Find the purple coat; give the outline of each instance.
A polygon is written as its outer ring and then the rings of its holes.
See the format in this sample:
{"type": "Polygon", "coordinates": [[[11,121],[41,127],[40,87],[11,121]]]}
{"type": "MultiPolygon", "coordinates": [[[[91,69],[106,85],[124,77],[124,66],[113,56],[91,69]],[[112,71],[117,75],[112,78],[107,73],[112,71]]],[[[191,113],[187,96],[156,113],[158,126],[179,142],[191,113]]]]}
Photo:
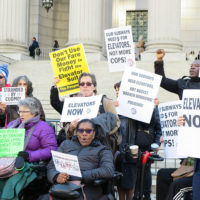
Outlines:
{"type": "MultiPolygon", "coordinates": [[[[29,162],[31,162],[43,160],[47,160],[51,158],[51,150],[56,150],[57,148],[57,143],[55,134],[53,128],[48,125],[49,124],[43,121],[39,121],[35,127],[33,131],[29,140],[29,142],[25,150],[25,151],[29,153],[29,162]]],[[[34,124],[35,123],[30,123],[26,125],[25,124],[26,134],[25,132],[25,137],[27,136],[31,128],[34,124]]],[[[16,121],[14,120],[8,124],[8,128],[16,121]]]]}

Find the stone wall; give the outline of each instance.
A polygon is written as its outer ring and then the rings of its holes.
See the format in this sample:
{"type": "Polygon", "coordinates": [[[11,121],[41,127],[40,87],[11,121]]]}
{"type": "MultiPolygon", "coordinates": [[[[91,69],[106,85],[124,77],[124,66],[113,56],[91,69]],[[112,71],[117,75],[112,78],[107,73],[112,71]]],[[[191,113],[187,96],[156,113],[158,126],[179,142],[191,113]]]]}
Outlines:
{"type": "Polygon", "coordinates": [[[37,38],[41,47],[51,47],[53,46],[53,42],[55,39],[58,40],[60,47],[64,47],[68,39],[69,21],[69,0],[54,0],[54,4],[52,8],[50,9],[48,13],[47,13],[45,8],[43,7],[42,6],[42,2],[39,0],[31,0],[30,3],[30,25],[29,40],[31,43],[31,39],[34,35],[37,38]]]}

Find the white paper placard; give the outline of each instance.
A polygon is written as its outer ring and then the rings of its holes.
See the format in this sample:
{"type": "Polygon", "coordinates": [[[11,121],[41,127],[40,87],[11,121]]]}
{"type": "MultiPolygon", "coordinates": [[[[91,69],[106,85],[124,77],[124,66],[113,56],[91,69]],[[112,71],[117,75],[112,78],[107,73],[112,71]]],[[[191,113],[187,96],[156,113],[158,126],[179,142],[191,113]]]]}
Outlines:
{"type": "Polygon", "coordinates": [[[17,105],[20,100],[25,98],[25,88],[23,87],[5,87],[3,88],[2,89],[2,102],[7,105],[17,105]]]}
{"type": "Polygon", "coordinates": [[[74,120],[80,119],[84,119],[86,118],[90,119],[96,117],[98,113],[100,104],[102,97],[102,95],[96,95],[98,96],[85,97],[81,97],[65,98],[62,114],[61,118],[61,122],[70,122],[74,120]]]}
{"type": "Polygon", "coordinates": [[[73,176],[82,177],[78,160],[78,157],[74,155],[67,154],[55,151],[51,151],[54,164],[57,171],[61,172],[66,173],[73,176]]]}
{"type": "Polygon", "coordinates": [[[180,111],[182,108],[182,101],[174,101],[172,102],[160,103],[158,107],[159,111],[160,120],[163,138],[164,142],[163,141],[164,145],[165,158],[183,158],[183,156],[178,154],[177,151],[178,131],[177,120],[179,116],[180,111]]]}
{"type": "Polygon", "coordinates": [[[112,72],[124,71],[125,67],[127,66],[131,66],[131,67],[136,65],[135,58],[134,50],[135,48],[133,43],[131,26],[127,26],[125,27],[116,28],[105,30],[104,30],[106,46],[107,50],[107,55],[109,66],[109,71],[112,72]]]}
{"type": "Polygon", "coordinates": [[[161,80],[161,76],[136,68],[128,67],[125,70],[122,78],[122,82],[120,88],[118,100],[119,104],[119,107],[117,107],[117,113],[124,116],[140,121],[147,123],[150,123],[151,118],[154,107],[154,98],[156,98],[160,84],[161,80]]]}
{"type": "Polygon", "coordinates": [[[189,89],[183,91],[182,106],[182,115],[183,113],[185,119],[185,123],[184,125],[179,127],[179,133],[177,150],[179,154],[189,157],[191,157],[200,158],[200,142],[199,144],[200,138],[200,90],[195,90],[189,89]]]}

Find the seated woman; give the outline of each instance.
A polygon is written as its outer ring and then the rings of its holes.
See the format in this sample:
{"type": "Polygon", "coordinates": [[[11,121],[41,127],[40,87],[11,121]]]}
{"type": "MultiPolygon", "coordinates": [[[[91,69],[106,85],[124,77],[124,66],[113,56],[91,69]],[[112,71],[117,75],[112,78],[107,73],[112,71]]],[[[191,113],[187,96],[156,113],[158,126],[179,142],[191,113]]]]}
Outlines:
{"type": "MultiPolygon", "coordinates": [[[[32,162],[43,161],[51,159],[51,150],[57,150],[57,144],[55,134],[53,128],[49,126],[46,122],[40,120],[40,106],[35,98],[31,97],[27,97],[19,102],[19,118],[13,121],[8,124],[8,128],[25,128],[25,147],[24,151],[19,152],[19,156],[23,157],[25,161],[32,162]]],[[[23,170],[16,174],[12,176],[5,181],[1,180],[0,181],[0,199],[17,199],[19,192],[38,176],[33,174],[29,167],[28,168],[26,164],[23,170]],[[27,180],[25,182],[24,179],[26,176],[27,180]],[[3,185],[1,182],[3,181],[3,185]]]]}
{"type": "MultiPolygon", "coordinates": [[[[72,137],[72,140],[65,140],[58,149],[57,151],[64,153],[75,155],[78,157],[80,168],[82,175],[82,179],[85,184],[83,189],[87,199],[99,199],[103,196],[102,193],[102,188],[99,186],[95,186],[90,183],[96,179],[101,178],[109,178],[113,177],[114,173],[113,158],[111,151],[107,147],[103,146],[95,136],[97,134],[94,123],[88,119],[84,119],[79,121],[76,128],[77,135],[72,137]]],[[[58,183],[63,184],[70,180],[70,176],[66,173],[61,173],[56,170],[52,159],[47,168],[47,174],[48,180],[52,183],[58,183]]],[[[83,196],[79,199],[83,199],[83,196]]]]}
{"type": "Polygon", "coordinates": [[[29,141],[26,148],[24,153],[27,155],[29,163],[30,162],[40,161],[43,160],[47,160],[51,158],[51,150],[56,150],[57,148],[57,144],[55,134],[53,128],[49,126],[46,122],[40,120],[40,105],[38,102],[38,100],[32,97],[27,97],[19,102],[19,118],[13,121],[8,124],[8,128],[25,128],[26,132],[25,134],[25,138],[26,138],[30,130],[33,126],[35,126],[29,139],[29,141]]]}

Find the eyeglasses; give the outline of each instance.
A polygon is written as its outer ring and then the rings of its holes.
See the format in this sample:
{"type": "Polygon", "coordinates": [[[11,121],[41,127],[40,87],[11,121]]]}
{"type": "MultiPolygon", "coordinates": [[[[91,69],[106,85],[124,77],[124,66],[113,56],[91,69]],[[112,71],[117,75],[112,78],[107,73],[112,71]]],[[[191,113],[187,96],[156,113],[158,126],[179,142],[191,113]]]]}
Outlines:
{"type": "Polygon", "coordinates": [[[84,85],[85,87],[85,85],[89,87],[90,86],[92,86],[92,84],[93,83],[89,82],[84,83],[86,82],[81,82],[79,85],[83,87],[84,85]]]}
{"type": "Polygon", "coordinates": [[[31,111],[18,111],[18,114],[22,114],[29,113],[31,111]]]}
{"type": "Polygon", "coordinates": [[[0,79],[3,79],[4,77],[5,76],[0,76],[0,79]]]}
{"type": "Polygon", "coordinates": [[[81,134],[83,134],[85,131],[88,135],[89,134],[94,130],[92,129],[78,129],[77,132],[81,134]]]}

